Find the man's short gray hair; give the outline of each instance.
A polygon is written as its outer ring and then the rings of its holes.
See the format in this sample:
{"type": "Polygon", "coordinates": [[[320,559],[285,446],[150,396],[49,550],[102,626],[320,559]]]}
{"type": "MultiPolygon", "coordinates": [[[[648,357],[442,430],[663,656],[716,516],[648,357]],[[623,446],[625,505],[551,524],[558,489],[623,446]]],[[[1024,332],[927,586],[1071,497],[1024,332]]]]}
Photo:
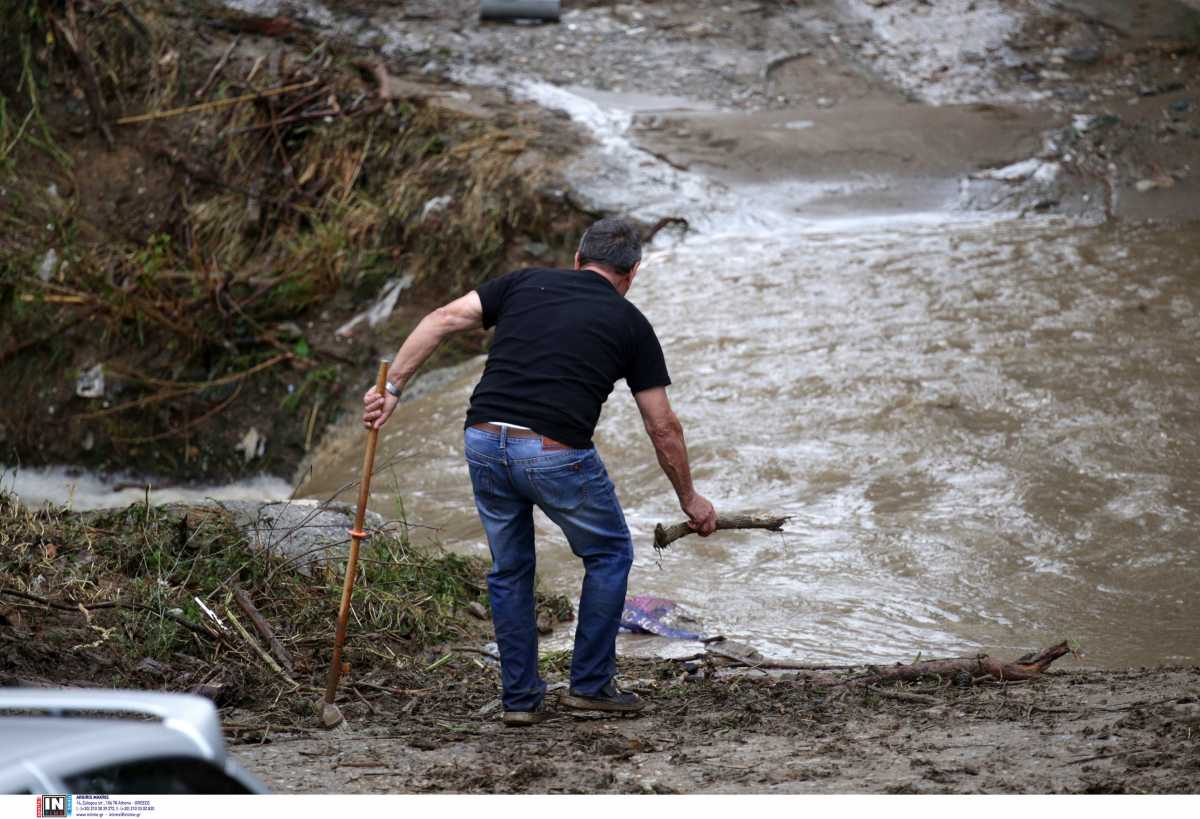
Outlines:
{"type": "Polygon", "coordinates": [[[585,233],[579,245],[580,265],[595,264],[609,268],[616,274],[627,275],[642,258],[641,242],[638,230],[631,222],[618,218],[604,218],[593,224],[585,233]]]}

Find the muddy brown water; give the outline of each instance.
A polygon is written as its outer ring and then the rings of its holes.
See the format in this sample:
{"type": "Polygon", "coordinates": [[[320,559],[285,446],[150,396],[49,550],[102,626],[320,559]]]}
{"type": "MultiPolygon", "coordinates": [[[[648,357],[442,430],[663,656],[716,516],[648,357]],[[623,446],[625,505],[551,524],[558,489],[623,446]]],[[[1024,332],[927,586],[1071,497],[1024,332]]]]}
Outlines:
{"type": "MultiPolygon", "coordinates": [[[[695,230],[653,244],[631,297],[658,327],[675,383],[670,394],[686,428],[698,486],[720,509],[769,511],[792,516],[785,533],[727,533],[680,541],[660,558],[651,547],[653,525],[681,517],[622,384],[606,406],[595,440],[614,478],[639,550],[629,590],[676,599],[710,633],[724,633],[776,657],[855,662],[990,650],[1013,656],[1069,637],[1078,641],[1090,664],[1113,667],[1200,662],[1200,482],[1195,465],[1200,454],[1200,232],[1196,225],[1158,226],[963,214],[953,208],[958,173],[1037,152],[1038,118],[977,119],[969,108],[917,111],[901,106],[783,111],[734,124],[716,123],[703,106],[662,121],[670,147],[683,131],[712,130],[715,137],[673,168],[628,140],[689,103],[515,81],[498,70],[492,80],[521,97],[564,110],[597,141],[572,169],[575,194],[596,206],[642,216],[687,215],[695,230]],[[749,147],[761,161],[753,174],[744,167],[749,147]],[[727,150],[727,130],[742,141],[727,150]]],[[[439,387],[401,406],[384,433],[372,507],[428,527],[415,532],[466,553],[487,554],[460,451],[462,420],[481,362],[442,377],[439,387]]],[[[351,426],[322,445],[302,495],[326,498],[358,476],[363,435],[351,426]]],[[[582,571],[558,531],[539,514],[539,574],[548,588],[576,595],[582,571]]],[[[697,645],[626,636],[623,653],[692,653],[697,645]]],[[[569,633],[559,633],[545,647],[569,647],[569,633]]],[[[480,68],[461,79],[489,81],[480,68]]]]}
{"type": "MultiPolygon", "coordinates": [[[[839,661],[890,660],[988,649],[1014,655],[1067,637],[1078,641],[1092,664],[1106,666],[1194,662],[1199,658],[1200,482],[1195,464],[1200,453],[1200,231],[1192,226],[1091,225],[1067,220],[967,215],[946,210],[868,215],[848,207],[841,218],[805,219],[805,198],[791,182],[717,191],[698,176],[645,165],[635,184],[675,191],[698,228],[683,238],[652,246],[631,296],[657,327],[674,380],[669,394],[685,426],[697,485],[722,510],[762,509],[792,516],[785,533],[727,533],[680,541],[660,558],[651,547],[653,524],[680,518],[628,392],[619,384],[605,408],[595,440],[614,477],[638,550],[629,591],[675,599],[711,632],[748,642],[768,655],[839,661]]],[[[377,481],[372,505],[387,516],[403,512],[455,549],[487,555],[461,453],[461,419],[482,364],[475,361],[439,389],[401,406],[382,436],[383,459],[396,462],[377,481]]],[[[582,572],[560,533],[539,514],[539,574],[551,589],[576,595],[582,572]]],[[[360,436],[329,443],[303,493],[324,496],[358,473],[360,436]]],[[[621,645],[625,652],[691,653],[696,646],[630,636],[621,645]]],[[[619,165],[625,145],[604,136],[590,168],[619,165]]],[[[602,201],[611,179],[600,173],[588,176],[602,201]]],[[[577,120],[602,129],[603,114],[588,108],[577,120]]],[[[549,645],[566,648],[569,635],[555,635],[549,645]]]]}

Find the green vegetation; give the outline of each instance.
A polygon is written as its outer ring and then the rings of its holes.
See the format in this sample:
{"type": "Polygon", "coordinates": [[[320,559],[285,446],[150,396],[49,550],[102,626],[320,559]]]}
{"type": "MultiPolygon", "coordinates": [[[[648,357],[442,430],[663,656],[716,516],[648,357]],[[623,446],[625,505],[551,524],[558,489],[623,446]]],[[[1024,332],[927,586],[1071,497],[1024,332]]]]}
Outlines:
{"type": "MultiPolygon", "coordinates": [[[[228,662],[255,668],[260,661],[233,635],[216,642],[217,629],[203,611],[200,602],[225,619],[229,610],[245,622],[232,598],[234,588],[245,589],[294,655],[316,672],[326,662],[342,588],[344,560],[312,563],[309,573],[298,570],[302,561],[253,548],[228,512],[218,507],[156,507],[138,503],[118,512],[74,513],[61,509],[35,511],[21,507],[12,497],[0,493],[0,613],[14,603],[45,611],[33,597],[66,605],[59,613],[85,635],[72,637],[67,648],[105,651],[126,667],[144,656],[170,663],[179,653],[208,661],[217,652],[228,662]]],[[[380,533],[363,543],[346,654],[359,666],[407,664],[407,657],[422,647],[473,636],[461,615],[469,603],[486,600],[483,561],[414,546],[403,524],[397,534],[380,533]]]]}

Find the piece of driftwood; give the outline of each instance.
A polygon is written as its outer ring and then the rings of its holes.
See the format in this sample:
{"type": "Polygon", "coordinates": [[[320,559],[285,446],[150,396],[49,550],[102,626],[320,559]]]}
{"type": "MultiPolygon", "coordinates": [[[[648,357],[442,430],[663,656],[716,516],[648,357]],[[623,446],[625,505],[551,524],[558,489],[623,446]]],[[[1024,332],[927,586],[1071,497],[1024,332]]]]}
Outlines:
{"type": "Polygon", "coordinates": [[[912,681],[933,676],[942,677],[954,677],[961,674],[969,674],[972,678],[990,677],[1000,681],[1023,681],[1037,678],[1058,658],[1073,652],[1068,641],[1063,641],[1034,655],[1027,655],[1016,661],[1007,663],[986,655],[979,655],[975,657],[934,660],[899,665],[887,668],[873,668],[871,674],[854,680],[860,684],[874,684],[912,681]]]}
{"type": "Polygon", "coordinates": [[[882,697],[928,705],[935,699],[912,691],[893,692],[879,687],[898,683],[911,682],[932,677],[947,678],[969,675],[972,679],[989,677],[1001,682],[1021,682],[1036,679],[1057,659],[1074,651],[1066,640],[1038,653],[1027,655],[1013,662],[1005,663],[985,655],[969,658],[940,659],[893,666],[888,668],[869,667],[868,673],[846,676],[854,667],[831,665],[811,665],[793,661],[762,658],[755,653],[747,656],[710,647],[704,653],[672,659],[681,663],[702,661],[717,667],[734,668],[739,667],[759,671],[773,670],[788,671],[810,684],[846,691],[865,688],[882,697]]]}
{"type": "Polygon", "coordinates": [[[242,588],[234,588],[234,598],[239,606],[251,621],[255,629],[268,644],[271,650],[286,670],[290,673],[294,673],[294,665],[290,654],[276,636],[269,624],[254,605],[248,594],[242,588]]]}
{"type": "MultiPolygon", "coordinates": [[[[716,530],[749,529],[764,529],[770,531],[781,531],[783,524],[789,519],[784,516],[773,516],[745,513],[735,513],[717,516],[716,530]]],[[[655,529],[654,546],[658,549],[663,549],[676,540],[694,532],[686,522],[667,526],[659,522],[655,529]]]]}

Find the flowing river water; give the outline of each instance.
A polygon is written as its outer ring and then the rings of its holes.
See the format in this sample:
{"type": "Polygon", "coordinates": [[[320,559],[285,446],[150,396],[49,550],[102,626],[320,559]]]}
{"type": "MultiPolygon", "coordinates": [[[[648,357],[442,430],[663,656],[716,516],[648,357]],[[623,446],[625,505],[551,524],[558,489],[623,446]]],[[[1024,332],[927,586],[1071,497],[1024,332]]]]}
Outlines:
{"type": "MultiPolygon", "coordinates": [[[[652,548],[653,526],[682,518],[622,383],[606,405],[595,439],[618,489],[638,549],[629,591],[675,599],[709,631],[740,639],[769,655],[818,660],[897,660],[991,649],[1010,657],[1069,637],[1079,642],[1092,665],[1119,666],[1200,661],[1200,472],[1200,233],[1192,226],[1093,225],[1067,219],[979,216],[938,207],[870,213],[847,206],[839,216],[811,219],[808,206],[822,191],[793,180],[734,187],[650,161],[626,140],[631,111],[546,85],[530,84],[524,95],[568,111],[597,135],[598,145],[573,169],[574,183],[599,204],[649,216],[683,213],[694,230],[650,246],[631,297],[657,327],[674,381],[669,393],[685,427],[697,486],[721,510],[759,510],[791,516],[784,533],[724,533],[679,541],[660,556],[652,548]]],[[[401,405],[381,438],[381,460],[394,463],[375,479],[374,509],[437,529],[436,538],[454,550],[487,554],[462,456],[461,419],[483,362],[475,361],[452,373],[441,387],[401,405]]],[[[358,474],[362,435],[348,433],[327,443],[301,493],[324,498],[358,474]]],[[[577,596],[582,570],[557,529],[538,513],[539,572],[544,588],[577,596]]],[[[622,652],[693,652],[696,645],[623,637],[622,652]]],[[[561,633],[549,645],[569,645],[561,633]]]]}

